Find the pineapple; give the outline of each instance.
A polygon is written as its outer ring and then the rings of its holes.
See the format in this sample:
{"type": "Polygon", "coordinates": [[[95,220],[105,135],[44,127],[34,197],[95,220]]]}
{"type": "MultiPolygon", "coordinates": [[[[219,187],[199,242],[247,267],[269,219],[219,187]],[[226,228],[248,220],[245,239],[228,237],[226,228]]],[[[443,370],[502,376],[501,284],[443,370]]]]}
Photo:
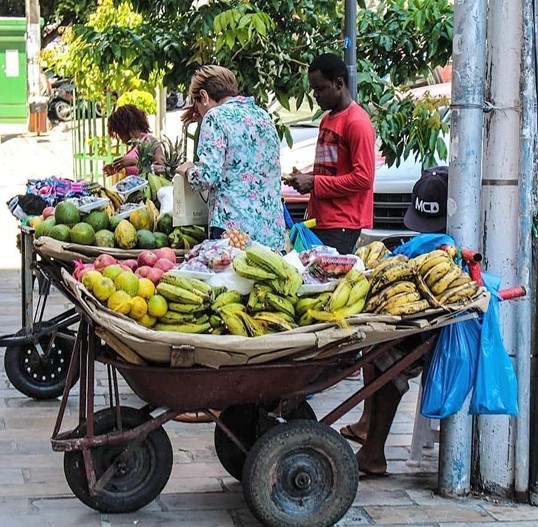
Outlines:
{"type": "Polygon", "coordinates": [[[174,142],[166,136],[164,136],[164,141],[161,141],[164,156],[165,170],[164,176],[168,179],[172,180],[176,172],[176,168],[183,162],[185,161],[185,156],[183,140],[182,138],[177,137],[174,142]]]}
{"type": "Polygon", "coordinates": [[[138,150],[138,159],[137,166],[140,176],[145,177],[152,172],[151,167],[156,149],[158,145],[157,141],[149,139],[150,140],[137,141],[136,145],[138,150]]]}

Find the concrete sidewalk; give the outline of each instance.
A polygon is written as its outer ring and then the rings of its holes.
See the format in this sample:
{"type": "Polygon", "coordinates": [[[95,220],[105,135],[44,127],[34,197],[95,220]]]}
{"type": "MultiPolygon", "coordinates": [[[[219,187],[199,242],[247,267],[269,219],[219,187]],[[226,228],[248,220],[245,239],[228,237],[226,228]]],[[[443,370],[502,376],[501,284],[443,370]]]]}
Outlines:
{"type": "MultiPolygon", "coordinates": [[[[100,514],[88,508],[72,495],[63,473],[62,454],[52,452],[50,438],[60,401],[32,401],[11,387],[3,370],[4,349],[0,349],[0,385],[0,527],[74,527],[124,527],[135,525],[146,527],[252,527],[260,525],[251,515],[244,501],[240,484],[226,473],[216,457],[213,445],[213,425],[168,423],[165,427],[173,445],[174,463],[171,478],[159,498],[137,513],[114,515],[100,514]]],[[[339,527],[406,525],[460,527],[477,524],[486,527],[508,524],[514,527],[538,526],[538,508],[475,496],[454,500],[440,498],[435,494],[438,450],[425,451],[424,462],[418,467],[407,466],[419,384],[413,382],[401,405],[387,444],[390,478],[362,481],[355,502],[344,518],[338,523],[339,527]]],[[[3,134],[0,146],[0,197],[4,203],[13,195],[24,192],[27,178],[56,176],[70,177],[72,152],[69,132],[56,129],[41,136],[26,134],[3,134]]],[[[20,330],[20,257],[15,245],[17,222],[4,205],[0,209],[2,251],[0,257],[0,333],[6,334],[20,330]]],[[[344,381],[310,401],[319,417],[324,415],[357,388],[360,378],[344,381]]],[[[100,409],[108,404],[108,393],[104,368],[98,367],[95,398],[100,409]]],[[[56,291],[48,303],[47,318],[66,309],[68,302],[56,291]]],[[[76,387],[70,398],[64,429],[75,426],[78,400],[76,387]]],[[[143,403],[121,381],[122,404],[138,407],[143,403]]],[[[335,428],[356,420],[361,411],[357,408],[336,424],[335,428]]]]}

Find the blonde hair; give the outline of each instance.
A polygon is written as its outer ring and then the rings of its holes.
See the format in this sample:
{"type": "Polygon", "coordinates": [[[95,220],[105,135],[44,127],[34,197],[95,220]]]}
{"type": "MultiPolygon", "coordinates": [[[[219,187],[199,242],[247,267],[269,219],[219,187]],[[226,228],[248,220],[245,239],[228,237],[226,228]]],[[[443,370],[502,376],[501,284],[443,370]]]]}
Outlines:
{"type": "Polygon", "coordinates": [[[224,67],[216,65],[205,65],[196,70],[192,77],[189,89],[189,95],[193,101],[200,95],[200,90],[204,89],[215,102],[219,102],[225,97],[238,95],[238,86],[236,78],[232,71],[224,67]]]}

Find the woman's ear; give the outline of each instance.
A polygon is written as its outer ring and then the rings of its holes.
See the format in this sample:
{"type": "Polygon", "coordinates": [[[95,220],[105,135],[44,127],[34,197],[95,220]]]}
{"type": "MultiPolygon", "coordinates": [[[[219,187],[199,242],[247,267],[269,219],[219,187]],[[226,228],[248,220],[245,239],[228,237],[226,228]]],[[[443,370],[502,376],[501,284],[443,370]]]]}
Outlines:
{"type": "Polygon", "coordinates": [[[210,99],[209,95],[207,91],[203,89],[201,89],[199,93],[199,96],[202,104],[206,107],[210,100],[210,99]]]}

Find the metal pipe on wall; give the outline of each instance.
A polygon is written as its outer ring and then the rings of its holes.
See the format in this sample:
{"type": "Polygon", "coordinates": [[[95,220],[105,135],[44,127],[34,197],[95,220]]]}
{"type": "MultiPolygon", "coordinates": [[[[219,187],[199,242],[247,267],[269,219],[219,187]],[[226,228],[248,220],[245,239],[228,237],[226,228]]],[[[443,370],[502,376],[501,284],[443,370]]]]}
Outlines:
{"type": "MultiPolygon", "coordinates": [[[[480,187],[482,152],[483,109],[485,76],[487,0],[458,0],[454,7],[453,65],[450,145],[447,230],[459,245],[478,249],[480,240],[480,187]]],[[[472,421],[468,414],[468,401],[459,413],[441,421],[441,432],[438,485],[440,494],[444,496],[466,495],[470,488],[472,429],[472,421]]]]}
{"type": "MultiPolygon", "coordinates": [[[[520,83],[522,23],[522,3],[511,0],[490,0],[487,31],[488,41],[486,97],[490,104],[491,111],[486,113],[482,187],[482,249],[485,269],[501,277],[503,286],[518,283],[517,267],[520,262],[518,255],[519,194],[520,116],[520,83]]],[[[515,469],[514,447],[515,419],[502,415],[482,415],[477,418],[477,435],[479,439],[476,451],[478,472],[476,480],[477,488],[489,494],[509,497],[513,492],[515,469]]],[[[514,303],[506,302],[500,305],[501,330],[506,348],[512,359],[516,356],[516,328],[518,323],[514,303]]]]}
{"type": "Polygon", "coordinates": [[[516,421],[515,454],[515,474],[514,487],[516,500],[524,502],[528,500],[530,455],[530,387],[531,355],[532,349],[530,336],[531,332],[532,308],[533,303],[531,278],[532,268],[532,224],[536,208],[536,196],[534,192],[534,150],[537,128],[536,108],[537,100],[534,21],[534,0],[524,0],[523,7],[522,48],[521,71],[521,103],[519,165],[519,249],[517,266],[519,278],[518,283],[526,288],[527,295],[515,304],[516,314],[516,369],[518,380],[518,397],[519,415],[516,421]]]}

